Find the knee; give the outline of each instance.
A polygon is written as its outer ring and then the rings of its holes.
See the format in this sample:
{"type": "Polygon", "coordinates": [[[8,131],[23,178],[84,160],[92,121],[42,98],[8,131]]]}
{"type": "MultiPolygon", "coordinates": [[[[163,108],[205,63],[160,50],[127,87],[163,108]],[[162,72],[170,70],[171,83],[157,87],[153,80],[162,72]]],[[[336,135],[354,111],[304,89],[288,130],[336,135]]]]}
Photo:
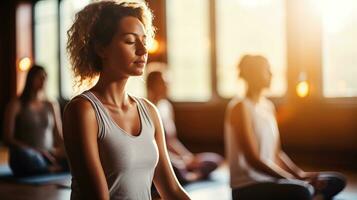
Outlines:
{"type": "Polygon", "coordinates": [[[343,190],[345,187],[347,183],[347,179],[346,178],[342,173],[336,172],[324,172],[326,173],[321,173],[320,177],[324,178],[325,175],[326,179],[327,181],[328,179],[328,183],[332,185],[334,187],[339,190],[343,190]]]}
{"type": "Polygon", "coordinates": [[[296,185],[294,190],[296,194],[296,199],[299,200],[308,200],[312,199],[314,194],[314,190],[313,186],[309,184],[304,184],[306,185],[296,185]]]}
{"type": "Polygon", "coordinates": [[[347,183],[347,179],[346,178],[342,173],[334,172],[332,176],[333,181],[334,179],[333,183],[334,181],[337,188],[338,187],[339,190],[343,190],[345,187],[347,183]]]}
{"type": "Polygon", "coordinates": [[[310,184],[304,181],[296,180],[288,180],[288,184],[289,183],[287,187],[290,188],[287,190],[291,191],[289,193],[293,194],[294,199],[299,200],[308,200],[312,199],[315,192],[314,187],[310,184]]]}

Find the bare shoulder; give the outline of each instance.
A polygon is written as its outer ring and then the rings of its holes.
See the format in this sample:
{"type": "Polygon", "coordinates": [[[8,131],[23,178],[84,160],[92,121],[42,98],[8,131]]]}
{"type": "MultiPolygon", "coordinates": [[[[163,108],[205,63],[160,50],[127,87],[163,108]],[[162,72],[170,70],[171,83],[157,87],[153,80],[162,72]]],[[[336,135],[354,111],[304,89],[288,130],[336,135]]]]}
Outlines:
{"type": "Polygon", "coordinates": [[[151,120],[152,119],[153,119],[155,124],[159,121],[159,116],[158,112],[159,114],[157,107],[151,102],[145,98],[140,98],[150,113],[151,120]]]}
{"type": "Polygon", "coordinates": [[[236,99],[232,99],[228,104],[227,108],[227,112],[231,114],[231,115],[234,114],[241,113],[243,109],[244,104],[243,101],[243,100],[235,98],[236,99]]]}
{"type": "Polygon", "coordinates": [[[59,103],[55,100],[46,100],[45,103],[54,111],[56,111],[60,109],[59,103]]]}
{"type": "Polygon", "coordinates": [[[149,111],[151,113],[157,113],[157,107],[151,102],[145,98],[140,98],[146,107],[149,111]]]}
{"type": "Polygon", "coordinates": [[[64,110],[64,115],[63,119],[64,123],[64,134],[66,134],[66,129],[69,130],[75,130],[80,132],[82,132],[78,130],[83,130],[87,131],[96,130],[97,126],[97,121],[94,109],[91,103],[86,99],[81,97],[77,97],[73,99],[66,105],[66,106],[64,110]]]}
{"type": "Polygon", "coordinates": [[[20,109],[21,108],[21,104],[20,99],[16,98],[12,98],[14,99],[11,99],[9,103],[8,103],[6,108],[7,110],[8,111],[13,113],[17,113],[20,109]]]}
{"type": "Polygon", "coordinates": [[[80,117],[80,118],[86,115],[95,115],[93,107],[89,101],[89,100],[79,97],[75,97],[77,98],[72,99],[66,106],[64,110],[65,117],[71,118],[74,117],[80,117]]]}
{"type": "Polygon", "coordinates": [[[19,98],[13,98],[9,101],[8,105],[11,106],[16,107],[20,107],[21,106],[21,102],[19,98]]]}
{"type": "Polygon", "coordinates": [[[235,100],[231,100],[227,107],[227,111],[226,120],[229,120],[230,123],[235,124],[240,123],[242,119],[247,117],[247,114],[244,101],[240,99],[233,99],[235,100]]]}
{"type": "Polygon", "coordinates": [[[275,110],[275,106],[274,103],[270,100],[266,98],[265,101],[266,104],[268,108],[272,110],[274,113],[276,109],[275,110]]]}

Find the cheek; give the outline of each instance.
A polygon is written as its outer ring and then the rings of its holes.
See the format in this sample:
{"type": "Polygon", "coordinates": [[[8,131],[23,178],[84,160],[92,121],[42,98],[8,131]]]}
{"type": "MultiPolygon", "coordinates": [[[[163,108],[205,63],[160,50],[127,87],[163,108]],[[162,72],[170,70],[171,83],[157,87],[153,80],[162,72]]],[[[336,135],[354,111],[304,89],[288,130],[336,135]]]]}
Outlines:
{"type": "Polygon", "coordinates": [[[132,46],[127,45],[119,43],[118,45],[113,48],[109,49],[110,53],[111,60],[114,60],[115,63],[118,63],[122,65],[126,65],[130,63],[133,59],[135,56],[135,51],[134,51],[132,46]]]}
{"type": "Polygon", "coordinates": [[[135,57],[135,47],[130,45],[120,45],[118,49],[118,54],[120,54],[120,56],[124,59],[128,60],[129,59],[133,59],[131,58],[135,57]]]}

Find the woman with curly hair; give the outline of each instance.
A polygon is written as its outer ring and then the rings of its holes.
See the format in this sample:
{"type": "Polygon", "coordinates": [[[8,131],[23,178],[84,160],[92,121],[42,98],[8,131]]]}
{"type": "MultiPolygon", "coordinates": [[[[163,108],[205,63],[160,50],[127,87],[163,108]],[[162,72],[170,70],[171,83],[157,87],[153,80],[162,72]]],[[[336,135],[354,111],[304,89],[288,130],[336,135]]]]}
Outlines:
{"type": "Polygon", "coordinates": [[[64,114],[64,141],[73,177],[71,199],[151,199],[150,189],[153,181],[161,196],[165,199],[190,199],[186,193],[177,181],[168,158],[162,125],[155,107],[145,99],[128,94],[125,89],[126,83],[131,76],[141,76],[148,58],[147,41],[153,38],[153,31],[151,13],[145,4],[110,1],[102,1],[88,5],[76,15],[75,21],[68,32],[69,38],[67,46],[69,52],[73,70],[80,83],[84,81],[99,76],[99,79],[95,86],[72,99],[66,107],[64,114]]]}

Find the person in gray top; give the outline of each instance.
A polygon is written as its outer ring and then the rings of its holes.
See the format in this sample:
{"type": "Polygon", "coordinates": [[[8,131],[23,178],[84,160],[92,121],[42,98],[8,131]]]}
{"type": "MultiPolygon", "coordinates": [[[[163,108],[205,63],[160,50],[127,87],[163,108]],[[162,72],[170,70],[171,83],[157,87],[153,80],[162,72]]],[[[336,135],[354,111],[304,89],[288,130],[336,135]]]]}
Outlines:
{"type": "Polygon", "coordinates": [[[138,199],[142,200],[151,199],[150,189],[153,181],[163,199],[190,199],[177,180],[168,158],[162,125],[155,106],[150,103],[145,99],[132,96],[125,91],[125,84],[131,76],[141,76],[148,58],[147,43],[153,36],[152,18],[149,10],[144,3],[134,3],[110,1],[102,1],[88,5],[77,14],[74,23],[68,32],[69,39],[67,45],[75,76],[79,78],[79,84],[99,76],[98,82],[90,89],[72,99],[66,107],[64,113],[64,141],[73,178],[71,199],[138,199]]]}
{"type": "Polygon", "coordinates": [[[63,146],[60,138],[62,133],[61,128],[61,121],[58,103],[49,101],[44,94],[45,83],[47,75],[43,67],[38,65],[33,65],[28,72],[24,89],[20,97],[12,100],[7,107],[4,119],[4,140],[8,147],[10,152],[9,159],[10,168],[15,176],[26,176],[59,171],[67,169],[65,156],[63,146]]]}

